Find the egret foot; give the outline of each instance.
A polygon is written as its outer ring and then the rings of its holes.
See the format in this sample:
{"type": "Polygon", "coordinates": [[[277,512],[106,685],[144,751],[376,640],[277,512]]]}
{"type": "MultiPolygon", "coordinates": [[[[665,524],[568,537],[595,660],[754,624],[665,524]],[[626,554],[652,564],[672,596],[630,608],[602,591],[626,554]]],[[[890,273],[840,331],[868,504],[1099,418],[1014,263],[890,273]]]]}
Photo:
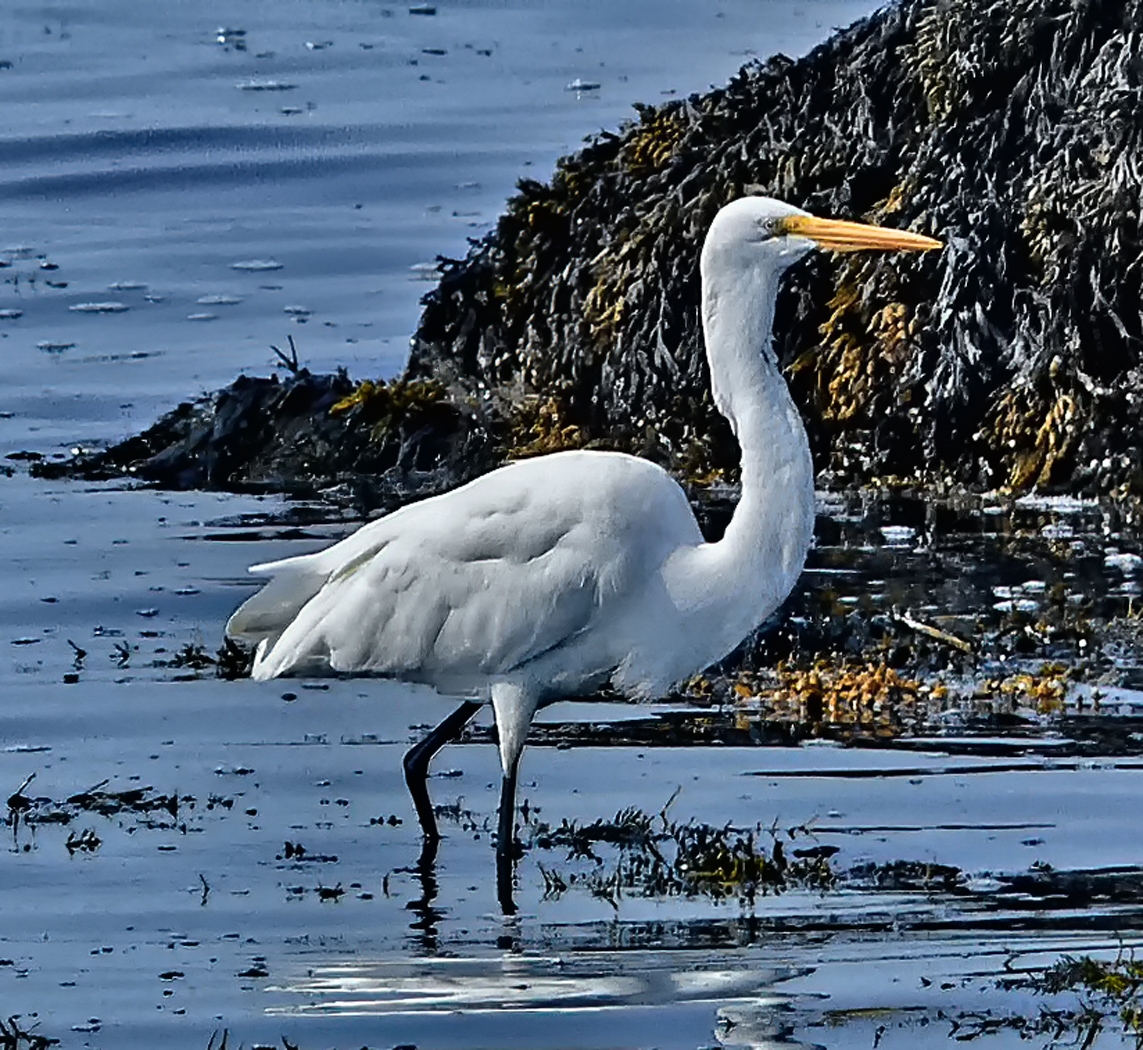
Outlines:
{"type": "Polygon", "coordinates": [[[465,725],[473,718],[482,705],[474,701],[465,701],[423,739],[411,748],[405,755],[403,761],[406,782],[424,835],[426,840],[434,841],[440,838],[434,811],[427,789],[428,766],[432,758],[442,747],[458,738],[465,725]]]}

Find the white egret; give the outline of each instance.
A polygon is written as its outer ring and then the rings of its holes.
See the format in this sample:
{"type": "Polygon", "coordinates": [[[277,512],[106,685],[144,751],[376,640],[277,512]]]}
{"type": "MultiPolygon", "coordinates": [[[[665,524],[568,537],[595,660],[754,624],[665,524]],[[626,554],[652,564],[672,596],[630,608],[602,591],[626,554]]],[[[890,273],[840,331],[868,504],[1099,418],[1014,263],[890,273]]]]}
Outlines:
{"type": "Polygon", "coordinates": [[[702,319],[714,401],[732,427],[741,448],[741,498],[721,541],[705,542],[682,488],[663,469],[643,459],[615,452],[567,451],[507,465],[448,493],[417,502],[369,524],[325,550],[251,568],[272,578],[230,618],[227,633],[256,645],[253,678],[326,673],[371,674],[430,684],[440,692],[469,698],[404,757],[406,778],[427,841],[438,833],[425,782],[429,760],[490,700],[493,708],[503,774],[497,846],[498,892],[503,909],[513,911],[511,884],[517,768],[531,721],[540,705],[610,683],[629,697],[654,698],[728,654],[785,600],[802,569],[814,524],[813,470],[806,432],[775,359],[771,331],[780,275],[815,246],[841,252],[862,249],[929,250],[941,242],[918,234],[819,218],[772,198],[746,197],[721,208],[708,231],[701,255],[702,319]]]}

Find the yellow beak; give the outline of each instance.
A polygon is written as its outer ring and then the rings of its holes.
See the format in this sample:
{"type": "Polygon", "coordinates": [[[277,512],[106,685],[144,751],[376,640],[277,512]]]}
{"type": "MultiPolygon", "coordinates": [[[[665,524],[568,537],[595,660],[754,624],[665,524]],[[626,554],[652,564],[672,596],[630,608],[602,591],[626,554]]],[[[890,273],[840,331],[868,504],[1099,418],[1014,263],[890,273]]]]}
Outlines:
{"type": "Polygon", "coordinates": [[[811,239],[822,248],[837,252],[868,250],[927,251],[943,247],[943,242],[924,235],[848,221],[826,219],[813,216],[793,215],[781,221],[782,232],[811,239]]]}

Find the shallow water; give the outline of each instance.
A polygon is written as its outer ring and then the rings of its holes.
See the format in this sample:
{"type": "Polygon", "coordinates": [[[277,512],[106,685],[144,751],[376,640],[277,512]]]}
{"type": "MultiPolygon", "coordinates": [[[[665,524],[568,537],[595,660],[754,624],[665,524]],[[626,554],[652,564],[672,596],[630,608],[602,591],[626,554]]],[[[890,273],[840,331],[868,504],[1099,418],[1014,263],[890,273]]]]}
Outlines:
{"type": "MultiPolygon", "coordinates": [[[[498,762],[483,733],[439,756],[431,789],[450,814],[436,860],[424,859],[400,775],[400,754],[451,702],[392,683],[226,682],[177,662],[189,645],[214,651],[226,616],[250,590],[245,565],[311,549],[351,528],[333,508],[286,507],[276,499],[32,481],[19,470],[0,479],[0,797],[13,796],[0,864],[0,1012],[72,1046],[201,1048],[226,1027],[234,1045],[507,1047],[940,1046],[964,1034],[967,1016],[1034,1015],[1043,1001],[996,982],[1069,953],[1114,952],[1135,942],[1143,891],[1139,862],[1140,672],[1127,645],[1103,701],[1120,730],[1099,735],[1078,717],[981,724],[963,710],[940,710],[926,731],[892,747],[760,747],[730,733],[750,709],[576,703],[545,710],[522,769],[532,837],[518,872],[519,917],[500,916],[491,884],[498,762]],[[629,805],[654,815],[668,807],[670,820],[798,832],[790,847],[832,848],[833,887],[797,885],[744,904],[733,894],[640,895],[638,887],[593,894],[617,858],[601,849],[599,865],[541,845],[536,827],[608,819],[629,805]],[[1068,878],[1036,884],[1034,865],[1050,865],[1068,878]],[[734,743],[701,743],[700,723],[734,743]]],[[[555,156],[641,102],[723,81],[750,50],[798,52],[867,9],[865,2],[668,4],[438,3],[435,15],[410,15],[408,5],[290,0],[286,4],[102,5],[12,9],[0,24],[1,204],[0,313],[0,451],[42,450],[120,437],[181,398],[271,366],[269,346],[294,335],[304,363],[374,375],[398,369],[433,257],[456,254],[494,218],[517,176],[546,175],[555,156]]],[[[1112,512],[1094,505],[1044,502],[964,508],[830,495],[820,505],[818,547],[788,616],[808,620],[822,610],[878,622],[900,610],[954,633],[1073,600],[1090,613],[1125,616],[1139,592],[1139,540],[1112,512]]],[[[1016,1045],[1017,1029],[1001,1028],[988,1045],[1016,1045]]]]}
{"type": "MultiPolygon", "coordinates": [[[[637,887],[598,896],[582,878],[613,863],[576,861],[532,838],[518,869],[518,917],[501,917],[494,901],[491,835],[499,786],[496,750],[483,741],[450,747],[438,759],[431,791],[448,808],[438,857],[425,859],[399,772],[402,750],[451,705],[427,691],[381,682],[228,682],[169,662],[185,645],[217,639],[220,623],[249,587],[245,564],[310,548],[348,526],[315,513],[300,539],[271,498],[163,493],[34,481],[21,475],[3,480],[9,588],[0,601],[4,694],[0,782],[38,802],[36,813],[61,812],[83,791],[104,802],[72,802],[69,823],[15,821],[0,861],[0,1003],[6,1013],[39,1014],[42,1031],[73,1045],[202,1047],[223,1026],[248,1045],[287,1038],[301,1046],[870,1046],[914,1047],[946,1044],[968,1015],[1036,1015],[1042,999],[996,982],[1069,954],[1134,945],[1143,901],[1138,798],[1143,762],[1131,748],[1072,758],[1065,729],[1049,719],[1024,739],[962,727],[901,748],[673,746],[647,732],[634,743],[600,746],[651,719],[675,717],[680,705],[564,704],[545,710],[521,775],[531,824],[610,819],[623,806],[717,827],[804,828],[790,846],[832,847],[833,887],[795,886],[748,903],[707,893],[642,896],[637,887]],[[1073,881],[1039,888],[1029,874],[1045,864],[1073,881]],[[113,813],[108,796],[146,789],[113,813]],[[961,870],[960,882],[943,882],[941,864],[961,870]]],[[[885,534],[900,542],[915,505],[826,500],[801,602],[812,605],[848,558],[845,590],[872,592],[870,566],[889,567],[890,589],[925,588],[925,567],[972,543],[972,531],[939,530],[895,560],[885,534]]],[[[1066,527],[1092,546],[1104,543],[1098,508],[1023,509],[975,518],[1011,534],[1066,527]]],[[[1040,566],[1035,553],[1008,566],[1011,576],[1040,566]]],[[[690,708],[691,720],[735,715],[690,708]]],[[[1143,697],[1119,690],[1126,711],[1143,697]]]]}

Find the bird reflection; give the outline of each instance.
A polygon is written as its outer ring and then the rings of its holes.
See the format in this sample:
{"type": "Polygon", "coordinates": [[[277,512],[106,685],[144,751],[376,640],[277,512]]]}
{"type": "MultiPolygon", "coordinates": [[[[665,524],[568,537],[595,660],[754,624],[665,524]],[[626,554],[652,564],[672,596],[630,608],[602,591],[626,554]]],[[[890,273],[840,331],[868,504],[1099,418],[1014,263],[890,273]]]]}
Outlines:
{"type": "Polygon", "coordinates": [[[414,913],[415,919],[410,925],[411,939],[420,950],[427,954],[436,954],[439,947],[439,932],[438,925],[447,913],[434,905],[439,893],[439,883],[436,866],[440,839],[425,837],[422,849],[414,866],[405,870],[414,876],[420,887],[420,896],[406,903],[406,909],[414,913]]]}

